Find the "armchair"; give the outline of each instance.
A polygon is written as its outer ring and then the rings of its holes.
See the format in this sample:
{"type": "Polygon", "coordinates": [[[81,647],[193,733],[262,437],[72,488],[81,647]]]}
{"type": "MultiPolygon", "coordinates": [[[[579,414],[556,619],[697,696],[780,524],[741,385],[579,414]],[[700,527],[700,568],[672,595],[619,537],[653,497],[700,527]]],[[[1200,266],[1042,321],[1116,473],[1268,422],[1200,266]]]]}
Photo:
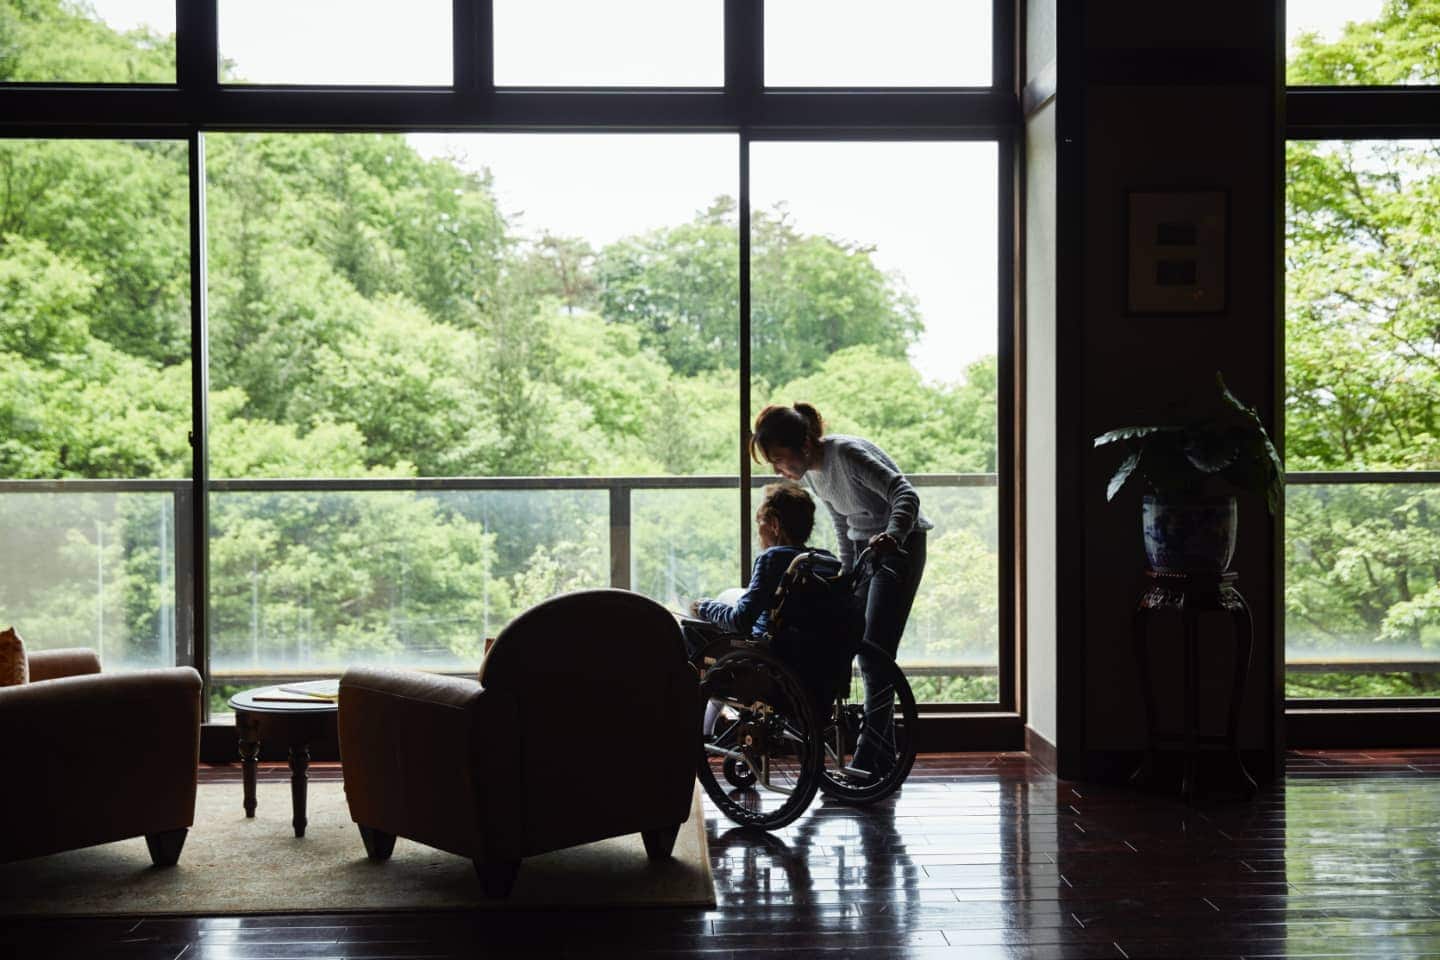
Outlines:
{"type": "Polygon", "coordinates": [[[172,866],[177,860],[194,816],[199,749],[201,679],[191,667],[159,669],[123,674],[101,674],[99,659],[92,650],[75,649],[34,652],[28,656],[30,683],[0,688],[0,728],[7,732],[0,744],[0,766],[11,780],[0,796],[0,863],[144,835],[156,866],[172,866]]]}
{"type": "Polygon", "coordinates": [[[700,736],[701,706],[697,674],[685,659],[677,622],[665,608],[637,594],[619,590],[595,590],[562,595],[529,609],[498,635],[476,680],[370,668],[351,668],[342,676],[338,715],[339,741],[347,802],[371,860],[388,859],[398,835],[472,860],[487,896],[508,896],[523,857],[640,831],[651,858],[667,857],[691,809],[700,736]],[[601,770],[625,769],[625,783],[599,790],[587,789],[598,758],[601,770]]]}

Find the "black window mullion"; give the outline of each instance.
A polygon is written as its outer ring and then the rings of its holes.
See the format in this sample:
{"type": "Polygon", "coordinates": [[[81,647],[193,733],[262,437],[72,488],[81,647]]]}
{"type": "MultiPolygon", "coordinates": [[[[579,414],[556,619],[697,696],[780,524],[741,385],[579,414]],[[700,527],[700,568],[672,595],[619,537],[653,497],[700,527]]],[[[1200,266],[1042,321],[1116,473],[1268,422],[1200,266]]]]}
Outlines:
{"type": "Polygon", "coordinates": [[[456,92],[463,97],[486,93],[493,89],[493,0],[452,0],[453,57],[454,85],[456,92]]]}
{"type": "Polygon", "coordinates": [[[999,628],[998,699],[1004,710],[1021,713],[1018,681],[1020,660],[1017,650],[1017,575],[1015,567],[1020,532],[1014,488],[1017,435],[1015,430],[1017,365],[1015,343],[1015,257],[1017,225],[1015,137],[1006,135],[997,143],[997,220],[999,231],[997,251],[997,408],[996,412],[997,490],[1000,535],[998,545],[999,628]]]}
{"type": "Polygon", "coordinates": [[[763,29],[764,17],[763,0],[725,0],[724,16],[725,22],[724,54],[725,60],[725,89],[737,106],[737,110],[742,116],[747,114],[755,96],[763,90],[763,29]]]}
{"type": "Polygon", "coordinates": [[[208,445],[207,440],[208,362],[204,138],[197,130],[189,138],[188,163],[192,401],[192,478],[188,512],[190,523],[188,531],[177,530],[177,539],[186,535],[190,538],[189,630],[192,646],[192,663],[201,673],[206,693],[202,698],[202,718],[208,719],[208,694],[211,684],[208,649],[208,445]]]}
{"type": "Polygon", "coordinates": [[[1008,0],[992,0],[992,87],[998,90],[1017,93],[1020,86],[1017,68],[1018,53],[1016,5],[1008,0]]]}
{"type": "Polygon", "coordinates": [[[218,25],[218,0],[176,0],[177,82],[181,90],[199,104],[212,99],[219,80],[218,25]]]}
{"type": "Polygon", "coordinates": [[[750,143],[748,133],[742,130],[739,140],[738,254],[739,282],[739,426],[740,555],[741,559],[740,582],[748,584],[752,557],[750,518],[752,512],[751,463],[748,444],[751,416],[750,394],[751,374],[751,265],[750,143]]]}

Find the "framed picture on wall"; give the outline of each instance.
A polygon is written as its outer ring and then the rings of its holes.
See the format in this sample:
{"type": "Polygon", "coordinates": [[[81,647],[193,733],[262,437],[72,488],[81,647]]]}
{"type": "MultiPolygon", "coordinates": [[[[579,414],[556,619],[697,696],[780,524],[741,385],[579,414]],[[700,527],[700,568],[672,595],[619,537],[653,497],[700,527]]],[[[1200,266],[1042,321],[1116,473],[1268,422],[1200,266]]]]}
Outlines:
{"type": "Polygon", "coordinates": [[[1227,236],[1228,192],[1222,189],[1177,191],[1133,190],[1127,192],[1127,289],[1126,312],[1130,315],[1223,313],[1227,303],[1227,236]]]}

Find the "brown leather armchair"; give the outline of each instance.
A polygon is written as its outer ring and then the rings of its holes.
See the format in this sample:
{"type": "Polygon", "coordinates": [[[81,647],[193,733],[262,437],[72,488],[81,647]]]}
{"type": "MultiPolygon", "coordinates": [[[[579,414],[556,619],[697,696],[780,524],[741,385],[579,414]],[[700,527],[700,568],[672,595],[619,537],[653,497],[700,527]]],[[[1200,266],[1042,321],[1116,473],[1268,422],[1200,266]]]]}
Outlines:
{"type": "Polygon", "coordinates": [[[91,649],[37,651],[28,656],[30,683],[0,688],[0,766],[11,779],[0,798],[0,863],[144,835],[156,866],[174,865],[194,818],[199,749],[201,678],[192,668],[155,669],[133,673],[101,674],[99,658],[91,649]]]}
{"type": "Polygon", "coordinates": [[[397,835],[471,859],[487,895],[506,896],[513,885],[521,858],[639,831],[651,858],[666,858],[691,810],[702,713],[697,674],[685,659],[678,627],[669,611],[641,595],[619,590],[596,590],[562,595],[531,608],[501,632],[483,663],[478,680],[369,668],[351,668],[341,679],[338,722],[346,798],[371,860],[388,859],[397,835]],[[593,790],[597,759],[603,771],[623,770],[623,782],[593,790]]]}

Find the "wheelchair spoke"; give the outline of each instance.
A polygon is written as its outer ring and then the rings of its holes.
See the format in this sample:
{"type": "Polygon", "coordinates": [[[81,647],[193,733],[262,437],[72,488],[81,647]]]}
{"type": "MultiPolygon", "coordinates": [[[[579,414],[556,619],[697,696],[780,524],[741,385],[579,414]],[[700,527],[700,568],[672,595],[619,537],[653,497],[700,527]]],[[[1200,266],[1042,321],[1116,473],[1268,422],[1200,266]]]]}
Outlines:
{"type": "Polygon", "coordinates": [[[704,690],[711,704],[725,709],[714,725],[714,733],[704,747],[698,773],[706,792],[726,816],[738,823],[774,829],[789,822],[805,810],[818,787],[823,760],[820,755],[821,743],[806,696],[780,663],[764,652],[738,651],[721,658],[707,671],[704,690]]]}
{"type": "Polygon", "coordinates": [[[854,803],[871,803],[893,793],[904,781],[914,760],[913,738],[917,717],[913,695],[902,671],[887,654],[870,644],[863,644],[859,656],[860,670],[851,677],[850,695],[864,706],[851,706],[843,697],[835,704],[834,747],[826,743],[826,762],[820,787],[828,796],[854,803]]]}

